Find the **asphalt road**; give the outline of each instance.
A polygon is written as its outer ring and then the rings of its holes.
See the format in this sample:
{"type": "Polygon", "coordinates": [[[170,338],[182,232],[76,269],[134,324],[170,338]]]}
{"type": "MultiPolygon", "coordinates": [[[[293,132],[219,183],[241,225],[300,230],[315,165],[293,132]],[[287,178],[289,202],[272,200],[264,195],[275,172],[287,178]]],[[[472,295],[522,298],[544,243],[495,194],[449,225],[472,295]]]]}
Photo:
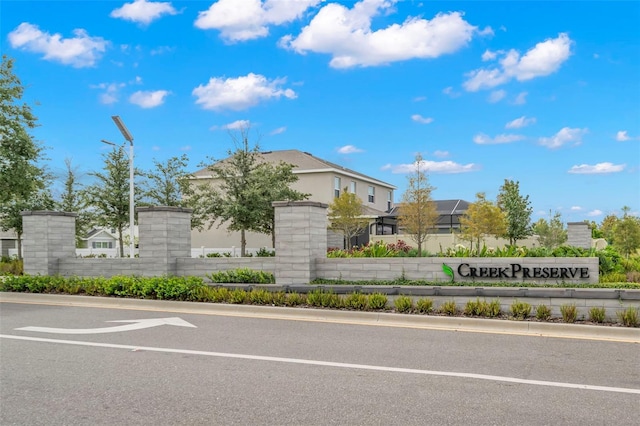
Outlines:
{"type": "Polygon", "coordinates": [[[0,425],[406,425],[573,425],[637,425],[640,418],[640,345],[635,343],[390,327],[170,312],[59,306],[39,304],[0,303],[0,425]],[[109,322],[114,321],[177,317],[196,327],[164,325],[142,328],[147,323],[109,322]],[[60,329],[55,333],[40,327],[60,329]]]}

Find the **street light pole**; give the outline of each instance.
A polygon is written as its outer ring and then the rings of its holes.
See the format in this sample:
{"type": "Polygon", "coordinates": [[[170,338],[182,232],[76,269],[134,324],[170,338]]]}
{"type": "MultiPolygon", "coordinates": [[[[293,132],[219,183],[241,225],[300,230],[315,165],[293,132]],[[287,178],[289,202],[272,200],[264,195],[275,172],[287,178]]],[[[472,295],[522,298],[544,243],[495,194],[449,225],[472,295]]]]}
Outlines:
{"type": "Polygon", "coordinates": [[[111,116],[112,119],[124,137],[130,144],[129,160],[130,168],[130,198],[129,203],[130,225],[130,258],[134,258],[134,214],[135,210],[134,191],[134,164],[133,166],[134,156],[133,137],[119,116],[111,116]]]}

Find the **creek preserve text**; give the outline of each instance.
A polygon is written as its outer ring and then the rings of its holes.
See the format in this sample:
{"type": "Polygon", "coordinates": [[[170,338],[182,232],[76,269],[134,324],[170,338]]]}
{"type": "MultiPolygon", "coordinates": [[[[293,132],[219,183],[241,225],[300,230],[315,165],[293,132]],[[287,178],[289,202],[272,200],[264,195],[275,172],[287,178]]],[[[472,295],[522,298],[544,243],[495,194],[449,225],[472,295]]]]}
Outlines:
{"type": "Polygon", "coordinates": [[[460,277],[469,278],[528,278],[533,278],[570,279],[575,278],[584,279],[589,278],[589,268],[583,267],[524,267],[519,264],[513,263],[508,266],[500,267],[479,267],[471,266],[467,263],[463,263],[458,266],[457,272],[460,277]]]}

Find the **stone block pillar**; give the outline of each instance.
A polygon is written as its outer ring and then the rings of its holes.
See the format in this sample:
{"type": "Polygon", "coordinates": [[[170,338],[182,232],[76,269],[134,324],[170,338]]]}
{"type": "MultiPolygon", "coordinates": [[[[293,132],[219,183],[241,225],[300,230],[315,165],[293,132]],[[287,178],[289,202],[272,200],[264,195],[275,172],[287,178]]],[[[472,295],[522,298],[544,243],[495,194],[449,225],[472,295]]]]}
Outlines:
{"type": "Polygon", "coordinates": [[[567,245],[587,249],[591,248],[592,235],[588,223],[584,222],[571,222],[567,224],[567,245]]]}
{"type": "Polygon", "coordinates": [[[54,275],[58,273],[58,263],[61,258],[76,258],[75,225],[77,214],[66,212],[42,211],[22,211],[23,231],[24,273],[31,275],[54,275]]]}
{"type": "Polygon", "coordinates": [[[154,271],[156,275],[174,275],[176,271],[176,258],[191,258],[191,216],[192,210],[180,207],[153,206],[149,207],[139,207],[135,210],[138,212],[139,246],[139,259],[153,259],[153,264],[158,266],[161,270],[154,271]]]}
{"type": "Polygon", "coordinates": [[[277,284],[305,284],[316,278],[315,259],[321,257],[326,257],[327,245],[327,204],[309,201],[299,201],[293,202],[279,201],[273,203],[275,211],[275,245],[276,255],[275,278],[277,284]]]}

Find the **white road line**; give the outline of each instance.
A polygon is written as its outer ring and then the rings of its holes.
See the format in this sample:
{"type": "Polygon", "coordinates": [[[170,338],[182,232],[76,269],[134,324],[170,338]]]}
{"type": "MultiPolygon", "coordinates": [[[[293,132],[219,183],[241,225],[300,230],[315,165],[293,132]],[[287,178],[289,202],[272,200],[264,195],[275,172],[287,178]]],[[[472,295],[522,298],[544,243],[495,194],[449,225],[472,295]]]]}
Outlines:
{"type": "Polygon", "coordinates": [[[368,365],[289,358],[227,353],[180,349],[126,345],[106,343],[53,339],[0,334],[0,338],[38,342],[63,344],[81,346],[109,348],[142,351],[183,354],[239,359],[286,363],[365,370],[450,377],[484,380],[530,385],[610,392],[640,395],[640,389],[625,388],[547,381],[523,379],[510,377],[468,373],[464,373],[391,367],[368,365]]]}

